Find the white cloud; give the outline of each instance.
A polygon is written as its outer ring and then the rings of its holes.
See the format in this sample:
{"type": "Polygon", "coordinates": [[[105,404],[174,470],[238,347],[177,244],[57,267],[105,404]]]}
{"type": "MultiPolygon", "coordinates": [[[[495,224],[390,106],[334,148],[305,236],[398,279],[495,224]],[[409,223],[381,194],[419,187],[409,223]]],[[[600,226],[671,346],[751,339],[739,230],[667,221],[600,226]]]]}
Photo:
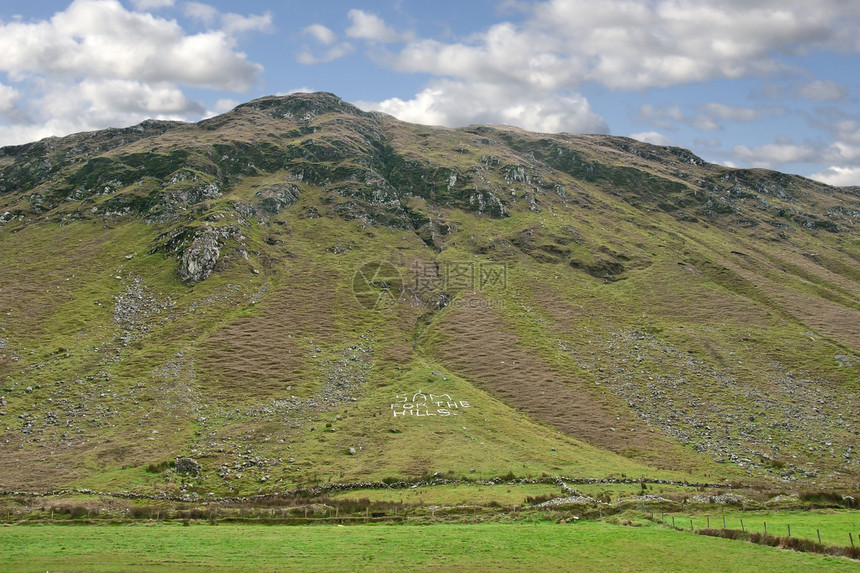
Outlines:
{"type": "Polygon", "coordinates": [[[353,38],[367,40],[373,42],[387,43],[398,42],[408,39],[409,35],[399,33],[385,24],[385,22],[375,14],[368,13],[358,9],[351,9],[347,15],[353,23],[346,31],[346,35],[353,38]]]}
{"type": "Polygon", "coordinates": [[[656,0],[648,3],[635,0],[552,0],[533,4],[522,24],[503,23],[495,25],[467,42],[447,43],[430,40],[415,40],[391,58],[391,65],[400,70],[487,81],[490,77],[511,78],[544,88],[551,84],[569,89],[591,80],[615,89],[636,90],[718,78],[737,78],[754,74],[773,73],[786,68],[776,55],[798,53],[827,45],[849,46],[857,42],[846,35],[857,21],[858,9],[846,10],[842,1],[830,0],[811,6],[798,0],[779,3],[702,0],[656,0]],[[840,30],[847,33],[838,40],[840,30]]]}
{"type": "Polygon", "coordinates": [[[653,131],[649,131],[647,132],[635,133],[630,135],[631,138],[648,143],[661,146],[670,145],[671,141],[670,138],[663,134],[653,131]]]}
{"type": "MultiPolygon", "coordinates": [[[[580,124],[579,118],[567,122],[554,116],[557,105],[545,105],[578,91],[585,83],[597,83],[614,90],[639,90],[724,79],[800,72],[785,63],[785,56],[808,54],[815,50],[855,50],[860,48],[855,29],[860,23],[860,5],[848,7],[842,0],[822,0],[813,4],[800,0],[649,0],[551,0],[531,3],[505,3],[522,17],[520,22],[501,22],[473,35],[453,41],[424,38],[406,39],[402,48],[373,54],[378,62],[398,72],[430,74],[436,78],[410,100],[392,99],[380,103],[395,115],[450,125],[468,116],[478,118],[489,114],[475,106],[466,93],[462,112],[447,101],[460,90],[457,86],[482,86],[478,101],[485,102],[487,93],[507,91],[511,95],[491,98],[503,107],[493,115],[536,124],[580,124]],[[535,118],[535,114],[547,114],[545,122],[535,118]],[[518,115],[510,110],[531,110],[518,115]]],[[[725,122],[753,122],[769,110],[713,103],[685,112],[678,106],[666,108],[642,106],[641,119],[662,131],[676,129],[681,122],[705,131],[723,129],[725,122]]],[[[404,39],[377,16],[353,9],[348,36],[379,42],[392,42],[404,39]]],[[[819,95],[833,86],[816,86],[819,95]]],[[[305,53],[302,57],[310,61],[320,60],[305,53]]]]}
{"type": "Polygon", "coordinates": [[[761,112],[755,109],[739,106],[733,106],[717,103],[707,103],[702,108],[703,112],[724,120],[746,122],[752,121],[761,117],[761,112]]]}
{"type": "Polygon", "coordinates": [[[297,61],[302,64],[310,65],[315,64],[329,62],[347,55],[354,51],[354,47],[350,44],[346,42],[341,42],[319,54],[315,54],[310,48],[306,47],[296,56],[297,61]]]}
{"type": "Polygon", "coordinates": [[[156,9],[172,7],[175,3],[175,0],[132,0],[132,5],[138,10],[146,11],[156,9]]]}
{"type": "Polygon", "coordinates": [[[78,86],[77,91],[83,101],[88,103],[90,110],[95,113],[118,114],[133,114],[179,117],[203,113],[204,107],[200,104],[189,99],[176,87],[168,84],[160,85],[151,85],[129,80],[84,80],[78,86]]]}
{"type": "Polygon", "coordinates": [[[676,123],[685,121],[685,115],[680,106],[676,105],[660,107],[649,104],[641,104],[639,114],[640,119],[654,126],[662,129],[671,130],[677,129],[676,123]]]}
{"type": "Polygon", "coordinates": [[[19,105],[19,101],[21,97],[21,93],[15,88],[0,83],[0,118],[12,120],[20,115],[21,111],[19,105]]]}
{"type": "Polygon", "coordinates": [[[817,101],[829,101],[838,100],[844,98],[847,92],[846,88],[830,80],[824,81],[814,81],[797,86],[797,95],[802,98],[817,101]]]}
{"type": "Polygon", "coordinates": [[[213,25],[217,20],[220,12],[213,6],[199,2],[186,2],[184,5],[184,11],[187,16],[191,18],[199,21],[206,25],[213,25]]]}
{"type": "Polygon", "coordinates": [[[738,145],[733,148],[732,152],[734,156],[755,167],[774,169],[785,163],[814,162],[820,159],[822,153],[816,147],[810,144],[797,145],[783,138],[774,143],[751,148],[744,145],[738,145]]]}
{"type": "MultiPolygon", "coordinates": [[[[271,15],[249,16],[216,13],[219,28],[196,34],[186,33],[176,20],[157,17],[150,13],[128,11],[118,0],[75,0],[64,10],[45,20],[0,22],[0,67],[19,96],[18,109],[2,113],[9,125],[0,125],[0,145],[23,142],[34,138],[113,126],[130,125],[148,117],[182,119],[206,113],[204,106],[189,99],[182,91],[183,86],[244,92],[256,82],[262,68],[236,49],[236,35],[251,30],[265,30],[271,25],[271,15]]],[[[134,3],[139,8],[168,7],[167,3],[148,0],[134,3]]],[[[194,3],[191,10],[204,10],[205,4],[194,3]]]]}
{"type": "Polygon", "coordinates": [[[302,31],[303,35],[308,36],[320,45],[325,46],[322,50],[306,45],[303,46],[301,51],[296,55],[296,59],[299,63],[307,65],[329,62],[347,55],[354,51],[354,47],[348,42],[338,42],[336,34],[330,29],[320,24],[314,24],[304,28],[302,31]]]}
{"type": "Polygon", "coordinates": [[[809,176],[810,178],[830,185],[839,186],[860,186],[860,167],[840,167],[834,166],[813,174],[809,176]]]}
{"type": "Polygon", "coordinates": [[[587,100],[579,94],[561,95],[550,93],[525,92],[519,93],[504,86],[488,83],[440,80],[432,83],[410,100],[393,98],[380,102],[358,102],[359,107],[386,112],[404,121],[424,124],[454,126],[462,126],[474,123],[513,125],[540,132],[606,133],[608,128],[604,120],[593,112],[587,100]]]}
{"type": "Polygon", "coordinates": [[[279,96],[286,96],[298,93],[313,93],[318,91],[305,86],[300,87],[286,91],[278,92],[274,95],[279,96]]]}
{"type": "Polygon", "coordinates": [[[220,15],[221,28],[226,35],[230,36],[250,32],[260,32],[267,33],[273,31],[272,16],[271,12],[267,12],[260,15],[243,16],[235,13],[228,13],[220,15]]]}
{"type": "Polygon", "coordinates": [[[762,114],[759,110],[741,106],[731,106],[719,103],[710,103],[700,106],[700,111],[693,119],[688,122],[694,128],[705,131],[718,130],[724,127],[721,121],[750,122],[760,118],[762,114]]]}
{"type": "Polygon", "coordinates": [[[335,33],[330,29],[320,24],[313,24],[303,29],[303,33],[304,33],[314,38],[319,42],[325,45],[332,45],[337,39],[335,33]]]}
{"type": "Polygon", "coordinates": [[[170,85],[153,86],[129,80],[86,80],[77,83],[49,81],[45,82],[42,95],[33,102],[32,121],[0,126],[0,141],[2,145],[32,141],[45,137],[112,127],[123,127],[135,124],[148,118],[184,120],[190,115],[203,114],[205,110],[202,105],[189,99],[178,89],[170,85]]]}
{"type": "MultiPolygon", "coordinates": [[[[613,89],[635,90],[712,80],[775,73],[786,69],[780,58],[783,54],[803,53],[816,47],[852,47],[851,22],[857,22],[860,9],[847,10],[839,0],[824,0],[813,7],[804,2],[689,0],[551,0],[518,7],[525,19],[521,24],[502,22],[464,40],[452,42],[417,38],[378,61],[400,72],[429,74],[452,81],[490,85],[520,93],[536,90],[539,94],[575,92],[584,82],[596,82],[613,89]]],[[[642,118],[660,129],[675,129],[680,121],[703,130],[721,130],[725,121],[750,122],[761,117],[761,110],[713,103],[686,117],[679,107],[664,109],[643,107],[642,118]]],[[[355,25],[347,31],[351,36],[393,42],[397,34],[376,17],[355,10],[350,13],[355,25]],[[358,15],[366,19],[364,26],[358,26],[358,15]]],[[[438,92],[438,85],[415,96],[408,109],[422,108],[420,103],[438,92]]],[[[438,96],[427,109],[438,109],[438,96]]]]}
{"type": "Polygon", "coordinates": [[[272,32],[272,14],[268,11],[261,15],[244,16],[236,13],[222,13],[216,8],[210,5],[199,2],[185,2],[184,11],[187,16],[200,22],[207,26],[218,26],[223,32],[229,36],[251,31],[272,32]]]}
{"type": "Polygon", "coordinates": [[[33,23],[13,22],[0,26],[0,51],[5,55],[0,61],[0,71],[6,71],[14,78],[22,78],[30,74],[43,74],[51,76],[128,79],[149,82],[168,81],[199,87],[234,90],[244,90],[252,84],[262,70],[261,66],[247,61],[246,56],[234,49],[235,42],[229,34],[219,30],[187,36],[176,22],[155,17],[150,14],[127,12],[117,0],[76,0],[66,11],[55,14],[50,20],[33,23]]]}
{"type": "Polygon", "coordinates": [[[242,103],[240,101],[228,98],[217,99],[213,108],[214,114],[218,114],[227,112],[233,109],[242,103]]]}
{"type": "Polygon", "coordinates": [[[782,110],[776,107],[766,108],[755,108],[740,106],[734,106],[713,102],[691,107],[690,113],[686,113],[677,104],[663,107],[646,104],[640,105],[639,120],[664,130],[676,130],[679,124],[685,124],[702,131],[712,131],[724,129],[724,122],[736,122],[747,123],[759,119],[765,114],[779,114],[782,110]]]}

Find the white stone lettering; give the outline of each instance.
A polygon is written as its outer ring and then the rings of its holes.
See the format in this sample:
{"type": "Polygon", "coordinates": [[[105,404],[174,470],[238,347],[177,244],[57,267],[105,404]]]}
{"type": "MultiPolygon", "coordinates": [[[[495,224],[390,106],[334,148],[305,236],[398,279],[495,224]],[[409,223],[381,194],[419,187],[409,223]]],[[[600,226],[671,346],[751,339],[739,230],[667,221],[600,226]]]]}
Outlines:
{"type": "Polygon", "coordinates": [[[420,390],[411,395],[407,394],[399,394],[395,396],[395,402],[390,405],[393,417],[446,417],[459,415],[458,410],[470,408],[469,402],[455,399],[448,393],[438,394],[426,394],[420,390]]]}

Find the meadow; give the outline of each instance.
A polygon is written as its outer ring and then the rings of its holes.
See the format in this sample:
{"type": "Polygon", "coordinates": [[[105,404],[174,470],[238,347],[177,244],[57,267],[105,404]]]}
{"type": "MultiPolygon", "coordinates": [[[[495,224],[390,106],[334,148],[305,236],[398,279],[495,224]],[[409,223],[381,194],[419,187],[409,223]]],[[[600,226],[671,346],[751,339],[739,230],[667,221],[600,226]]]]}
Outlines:
{"type": "Polygon", "coordinates": [[[145,524],[88,527],[72,526],[15,526],[0,528],[0,570],[14,572],[58,570],[67,571],[350,571],[514,571],[531,570],[636,572],[640,571],[729,572],[859,571],[860,564],[846,559],[805,554],[674,530],[645,520],[614,523],[599,522],[559,523],[548,522],[467,524],[318,526],[285,527],[259,525],[145,524]]]}

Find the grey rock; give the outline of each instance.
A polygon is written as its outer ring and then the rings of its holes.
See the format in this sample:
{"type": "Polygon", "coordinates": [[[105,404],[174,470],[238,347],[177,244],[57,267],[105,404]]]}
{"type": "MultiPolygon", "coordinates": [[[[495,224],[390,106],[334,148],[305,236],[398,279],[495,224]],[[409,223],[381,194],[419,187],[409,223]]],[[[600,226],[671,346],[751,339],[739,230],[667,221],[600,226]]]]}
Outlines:
{"type": "Polygon", "coordinates": [[[291,183],[285,183],[261,190],[255,196],[261,199],[259,205],[262,211],[268,215],[275,215],[284,209],[296,203],[299,198],[301,193],[299,187],[291,183]]]}
{"type": "Polygon", "coordinates": [[[177,458],[175,464],[175,473],[198,476],[202,470],[202,466],[198,462],[193,459],[188,457],[177,458]]]}
{"type": "Polygon", "coordinates": [[[227,239],[238,235],[238,228],[229,226],[219,228],[207,226],[195,232],[190,244],[182,252],[179,270],[180,279],[185,283],[194,283],[202,281],[209,277],[214,270],[221,254],[220,250],[227,239]]]}

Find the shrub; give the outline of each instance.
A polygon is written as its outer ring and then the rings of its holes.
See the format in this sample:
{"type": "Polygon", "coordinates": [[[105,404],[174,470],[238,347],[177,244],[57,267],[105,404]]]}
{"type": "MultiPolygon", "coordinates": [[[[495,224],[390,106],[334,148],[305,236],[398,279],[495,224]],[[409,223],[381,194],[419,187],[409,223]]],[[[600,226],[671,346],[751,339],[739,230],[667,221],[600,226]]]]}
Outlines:
{"type": "Polygon", "coordinates": [[[149,473],[159,474],[165,471],[172,466],[173,462],[169,461],[164,461],[156,463],[150,463],[145,470],[149,473]]]}
{"type": "Polygon", "coordinates": [[[840,506],[855,507],[855,500],[849,496],[843,496],[842,494],[830,491],[809,491],[800,493],[799,497],[802,502],[820,505],[840,506]]]}

